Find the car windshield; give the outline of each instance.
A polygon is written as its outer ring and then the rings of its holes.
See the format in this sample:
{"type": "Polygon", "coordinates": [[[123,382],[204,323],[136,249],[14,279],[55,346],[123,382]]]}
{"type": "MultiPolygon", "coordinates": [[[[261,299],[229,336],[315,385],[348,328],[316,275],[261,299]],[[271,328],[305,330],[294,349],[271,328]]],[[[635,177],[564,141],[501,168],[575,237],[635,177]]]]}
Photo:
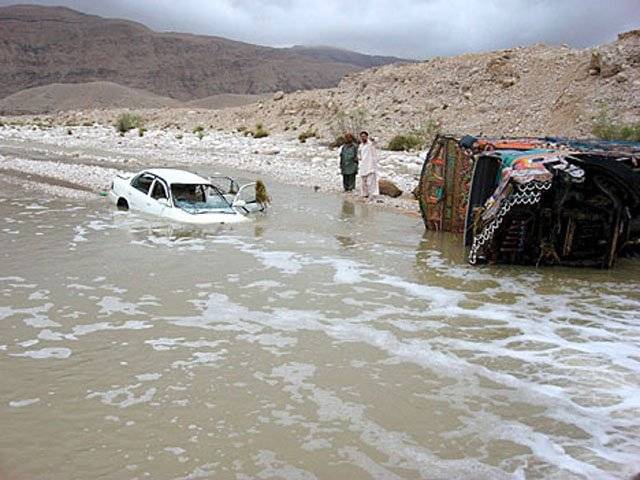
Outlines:
{"type": "Polygon", "coordinates": [[[171,190],[173,199],[175,206],[193,214],[207,213],[209,212],[234,213],[234,211],[229,203],[218,190],[210,185],[202,184],[171,184],[171,190]]]}

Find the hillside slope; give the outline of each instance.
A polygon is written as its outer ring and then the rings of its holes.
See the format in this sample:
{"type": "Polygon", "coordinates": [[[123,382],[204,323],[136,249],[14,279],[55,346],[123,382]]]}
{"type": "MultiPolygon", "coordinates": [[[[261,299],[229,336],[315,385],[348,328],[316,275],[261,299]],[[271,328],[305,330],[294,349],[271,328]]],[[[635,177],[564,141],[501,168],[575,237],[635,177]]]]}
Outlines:
{"type": "Polygon", "coordinates": [[[441,130],[464,133],[500,135],[589,135],[596,117],[603,111],[624,122],[640,122],[640,30],[622,33],[615,43],[585,50],[537,45],[487,53],[433,59],[422,63],[385,66],[347,75],[336,88],[294,93],[278,101],[271,101],[225,112],[220,121],[229,125],[243,125],[257,120],[274,130],[298,131],[317,130],[325,136],[334,134],[341,118],[355,111],[364,118],[360,125],[385,139],[420,127],[429,121],[437,123],[441,130]]]}
{"type": "Polygon", "coordinates": [[[142,109],[172,107],[180,107],[180,102],[174,99],[155,95],[141,90],[129,88],[110,82],[93,82],[80,84],[55,84],[23,90],[0,100],[0,114],[30,114],[51,113],[59,111],[122,108],[142,109]]]}
{"type": "Polygon", "coordinates": [[[222,93],[251,94],[335,86],[345,74],[362,69],[362,58],[358,57],[357,62],[339,61],[316,55],[307,56],[304,52],[253,45],[217,37],[175,33],[157,33],[139,23],[84,14],[67,8],[26,5],[0,7],[0,98],[27,88],[55,83],[82,83],[98,81],[107,81],[152,92],[158,95],[184,100],[206,97],[222,93]]]}
{"type": "MultiPolygon", "coordinates": [[[[485,53],[433,59],[422,63],[383,66],[347,75],[336,87],[271,96],[246,106],[216,110],[175,108],[141,111],[149,126],[179,125],[188,129],[200,124],[230,132],[250,128],[261,122],[268,131],[295,138],[301,133],[316,132],[323,141],[332,140],[340,130],[345,118],[361,117],[353,129],[366,128],[385,145],[392,136],[407,133],[429,122],[437,123],[439,131],[464,134],[513,135],[589,136],[597,119],[604,112],[617,121],[627,123],[640,122],[640,30],[624,33],[613,43],[590,49],[576,49],[539,45],[485,53]]],[[[52,123],[77,122],[84,119],[111,124],[120,111],[85,111],[60,114],[51,118],[52,123]]]]}

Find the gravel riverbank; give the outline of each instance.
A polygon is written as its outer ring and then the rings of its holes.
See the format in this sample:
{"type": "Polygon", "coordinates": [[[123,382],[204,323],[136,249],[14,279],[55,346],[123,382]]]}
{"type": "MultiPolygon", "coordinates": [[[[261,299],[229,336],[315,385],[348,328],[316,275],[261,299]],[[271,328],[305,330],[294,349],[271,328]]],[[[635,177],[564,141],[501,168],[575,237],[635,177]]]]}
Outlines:
{"type": "MultiPolygon", "coordinates": [[[[6,150],[0,156],[0,169],[38,175],[70,183],[99,192],[107,189],[114,174],[118,171],[136,170],[143,167],[175,166],[196,171],[200,167],[228,167],[254,175],[265,175],[287,184],[301,186],[326,192],[339,192],[341,188],[338,152],[310,138],[305,144],[280,136],[272,136],[257,140],[243,135],[208,131],[201,140],[196,134],[175,129],[156,129],[145,132],[141,138],[135,130],[122,137],[110,126],[95,126],[42,128],[12,125],[0,127],[0,147],[6,150]],[[47,157],[63,157],[66,161],[49,161],[47,157]],[[30,160],[30,152],[38,155],[39,160],[30,160]],[[18,154],[7,154],[7,148],[18,154]]],[[[397,199],[381,196],[376,202],[383,206],[396,208],[404,212],[418,212],[418,205],[409,192],[417,185],[422,161],[417,155],[380,150],[380,174],[398,185],[405,193],[397,199]]]]}

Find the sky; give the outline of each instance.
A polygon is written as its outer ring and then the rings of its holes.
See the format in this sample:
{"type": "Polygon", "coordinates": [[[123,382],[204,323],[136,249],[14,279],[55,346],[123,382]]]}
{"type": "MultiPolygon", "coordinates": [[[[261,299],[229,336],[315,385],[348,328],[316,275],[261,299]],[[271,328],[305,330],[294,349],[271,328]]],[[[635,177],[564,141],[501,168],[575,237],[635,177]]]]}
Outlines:
{"type": "MultiPolygon", "coordinates": [[[[111,0],[23,0],[19,3],[37,3],[47,5],[63,5],[88,13],[137,21],[159,31],[177,31],[220,36],[245,42],[279,47],[297,45],[326,45],[368,53],[419,59],[477,51],[484,51],[538,43],[565,44],[577,47],[586,47],[613,41],[619,32],[640,28],[640,0],[350,0],[346,1],[270,0],[111,0]]],[[[0,5],[13,5],[17,0],[0,0],[0,5]]]]}

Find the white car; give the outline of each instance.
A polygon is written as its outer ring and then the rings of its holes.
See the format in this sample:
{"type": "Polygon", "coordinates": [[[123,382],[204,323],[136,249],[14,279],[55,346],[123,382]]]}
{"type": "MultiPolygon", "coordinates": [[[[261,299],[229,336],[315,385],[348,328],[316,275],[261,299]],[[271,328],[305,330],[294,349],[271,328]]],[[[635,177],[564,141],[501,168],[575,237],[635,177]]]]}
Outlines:
{"type": "Polygon", "coordinates": [[[238,188],[238,184],[228,177],[216,177],[208,179],[183,170],[163,168],[142,170],[138,174],[119,175],[114,177],[109,195],[110,200],[121,210],[134,210],[163,217],[178,222],[194,224],[235,223],[249,221],[245,214],[264,210],[264,206],[253,198],[248,200],[241,198],[250,192],[249,187],[255,186],[255,183],[250,183],[238,188]]]}

